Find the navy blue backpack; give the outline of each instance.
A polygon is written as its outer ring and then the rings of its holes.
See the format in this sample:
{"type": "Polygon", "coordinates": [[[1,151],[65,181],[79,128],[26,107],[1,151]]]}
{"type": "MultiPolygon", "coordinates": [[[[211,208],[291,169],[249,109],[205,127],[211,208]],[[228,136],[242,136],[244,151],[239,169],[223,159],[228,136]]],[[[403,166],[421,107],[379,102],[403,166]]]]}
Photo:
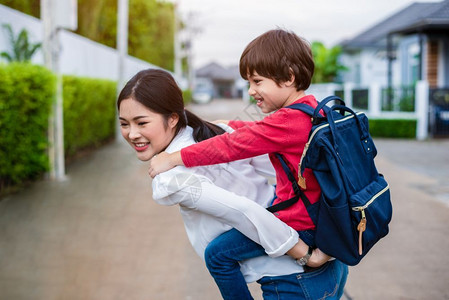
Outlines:
{"type": "Polygon", "coordinates": [[[315,245],[325,253],[349,265],[357,265],[378,240],[387,235],[389,230],[388,226],[392,216],[392,209],[389,186],[382,175],[378,173],[374,161],[377,151],[368,130],[368,119],[364,113],[356,113],[344,105],[343,101],[335,96],[330,96],[321,101],[315,109],[305,104],[294,104],[286,107],[299,110],[311,116],[312,128],[299,165],[298,183],[281,155],[277,155],[292,184],[297,196],[267,209],[273,212],[288,207],[301,198],[316,226],[315,245]],[[307,188],[307,183],[302,176],[305,168],[311,169],[319,184],[322,192],[320,200],[312,205],[302,191],[307,188]],[[338,101],[343,104],[335,104],[331,107],[325,105],[331,101],[338,101]],[[325,112],[325,116],[320,114],[321,109],[325,112]]]}

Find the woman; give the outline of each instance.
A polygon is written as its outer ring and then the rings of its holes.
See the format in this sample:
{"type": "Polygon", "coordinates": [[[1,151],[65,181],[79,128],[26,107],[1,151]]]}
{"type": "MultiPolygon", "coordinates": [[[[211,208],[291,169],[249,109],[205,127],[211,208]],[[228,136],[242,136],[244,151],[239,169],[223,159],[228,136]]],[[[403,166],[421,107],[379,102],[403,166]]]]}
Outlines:
{"type": "MultiPolygon", "coordinates": [[[[273,197],[274,189],[261,174],[270,175],[274,174],[267,157],[263,156],[219,165],[187,169],[183,167],[178,167],[155,177],[153,181],[153,199],[161,205],[179,205],[189,239],[198,255],[202,258],[206,247],[214,238],[233,227],[249,238],[260,244],[268,255],[261,256],[241,262],[241,272],[235,276],[244,276],[247,283],[257,280],[261,283],[265,299],[278,299],[277,294],[295,297],[300,293],[307,294],[313,298],[320,298],[328,294],[335,298],[341,295],[346,277],[343,270],[332,261],[318,271],[301,275],[310,281],[313,277],[313,283],[290,281],[305,270],[284,254],[298,243],[298,233],[264,209],[270,202],[273,197]],[[339,272],[335,277],[339,280],[329,280],[325,274],[339,272]],[[306,292],[297,287],[306,285],[306,292]],[[330,272],[322,271],[326,267],[330,272]],[[271,290],[274,285],[277,291],[271,290]]],[[[117,104],[118,108],[122,135],[135,150],[140,160],[147,161],[162,151],[173,152],[197,142],[225,132],[222,128],[202,120],[184,109],[181,91],[170,74],[162,70],[150,69],[139,72],[126,85],[120,93],[117,104]]],[[[228,299],[252,299],[246,285],[235,288],[236,294],[228,299]]]]}

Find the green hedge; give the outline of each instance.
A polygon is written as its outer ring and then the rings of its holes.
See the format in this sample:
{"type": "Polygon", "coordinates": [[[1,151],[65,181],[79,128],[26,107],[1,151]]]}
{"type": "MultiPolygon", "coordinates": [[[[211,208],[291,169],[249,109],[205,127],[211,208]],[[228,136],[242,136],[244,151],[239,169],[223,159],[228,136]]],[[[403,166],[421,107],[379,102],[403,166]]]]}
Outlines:
{"type": "Polygon", "coordinates": [[[417,120],[413,119],[370,119],[369,122],[370,129],[369,130],[372,137],[377,137],[400,138],[416,138],[416,130],[417,120]]]}
{"type": "Polygon", "coordinates": [[[28,64],[13,63],[8,65],[0,65],[0,126],[1,130],[0,141],[0,190],[27,180],[34,179],[38,177],[48,170],[47,139],[48,118],[52,99],[55,93],[55,76],[45,68],[28,64]]]}
{"type": "MultiPolygon", "coordinates": [[[[0,126],[1,130],[0,141],[0,194],[4,193],[5,189],[17,187],[23,183],[40,177],[49,169],[47,129],[51,104],[56,92],[56,77],[44,67],[28,64],[15,63],[7,65],[0,65],[0,126]]],[[[92,149],[98,147],[114,137],[115,127],[115,118],[116,85],[115,81],[69,76],[63,76],[64,118],[64,138],[66,159],[72,157],[80,151],[87,148],[92,149]]]]}
{"type": "Polygon", "coordinates": [[[63,83],[64,113],[64,141],[66,157],[71,157],[79,151],[86,148],[95,148],[103,144],[108,140],[114,137],[116,116],[115,115],[116,85],[115,81],[97,79],[68,76],[63,76],[63,83]]]}

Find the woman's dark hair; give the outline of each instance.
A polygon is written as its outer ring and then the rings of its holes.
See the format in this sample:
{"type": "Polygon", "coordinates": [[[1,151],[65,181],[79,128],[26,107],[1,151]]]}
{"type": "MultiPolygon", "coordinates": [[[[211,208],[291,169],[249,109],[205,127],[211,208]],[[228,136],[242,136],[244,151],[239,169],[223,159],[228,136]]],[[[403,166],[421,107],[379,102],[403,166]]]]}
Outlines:
{"type": "Polygon", "coordinates": [[[168,124],[168,118],[174,114],[178,115],[179,120],[176,126],[175,135],[183,128],[188,125],[193,128],[193,137],[196,142],[204,140],[225,132],[221,127],[201,119],[194,114],[184,109],[184,105],[182,93],[171,74],[166,71],[158,69],[148,69],[139,72],[129,80],[118,96],[117,107],[119,110],[121,102],[126,99],[131,98],[145,106],[152,111],[163,115],[166,127],[168,124]]]}

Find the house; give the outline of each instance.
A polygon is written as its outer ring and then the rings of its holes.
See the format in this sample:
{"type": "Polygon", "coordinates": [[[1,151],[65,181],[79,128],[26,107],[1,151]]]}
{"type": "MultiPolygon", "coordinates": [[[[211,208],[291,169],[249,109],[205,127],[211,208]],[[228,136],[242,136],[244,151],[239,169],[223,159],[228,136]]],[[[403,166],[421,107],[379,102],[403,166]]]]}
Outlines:
{"type": "Polygon", "coordinates": [[[351,83],[360,88],[364,88],[374,84],[380,86],[381,102],[382,110],[401,111],[404,107],[416,113],[425,115],[424,119],[428,119],[428,127],[432,136],[449,136],[449,0],[437,2],[414,3],[373,26],[351,39],[341,43],[343,51],[340,62],[350,70],[340,75],[342,82],[351,83]],[[428,96],[424,106],[419,105],[421,111],[416,107],[415,94],[417,82],[425,83],[428,87],[427,92],[428,96]]]}
{"type": "Polygon", "coordinates": [[[420,80],[428,80],[430,88],[449,87],[449,0],[438,2],[414,3],[373,26],[351,39],[341,43],[343,50],[342,61],[350,70],[341,76],[344,82],[352,82],[359,85],[367,85],[372,82],[391,87],[393,85],[412,85],[420,80]]]}
{"type": "Polygon", "coordinates": [[[213,86],[214,92],[214,98],[241,98],[245,96],[246,92],[246,83],[240,76],[238,66],[234,66],[226,68],[214,62],[212,62],[196,70],[196,78],[201,79],[207,79],[211,81],[213,86]]]}

